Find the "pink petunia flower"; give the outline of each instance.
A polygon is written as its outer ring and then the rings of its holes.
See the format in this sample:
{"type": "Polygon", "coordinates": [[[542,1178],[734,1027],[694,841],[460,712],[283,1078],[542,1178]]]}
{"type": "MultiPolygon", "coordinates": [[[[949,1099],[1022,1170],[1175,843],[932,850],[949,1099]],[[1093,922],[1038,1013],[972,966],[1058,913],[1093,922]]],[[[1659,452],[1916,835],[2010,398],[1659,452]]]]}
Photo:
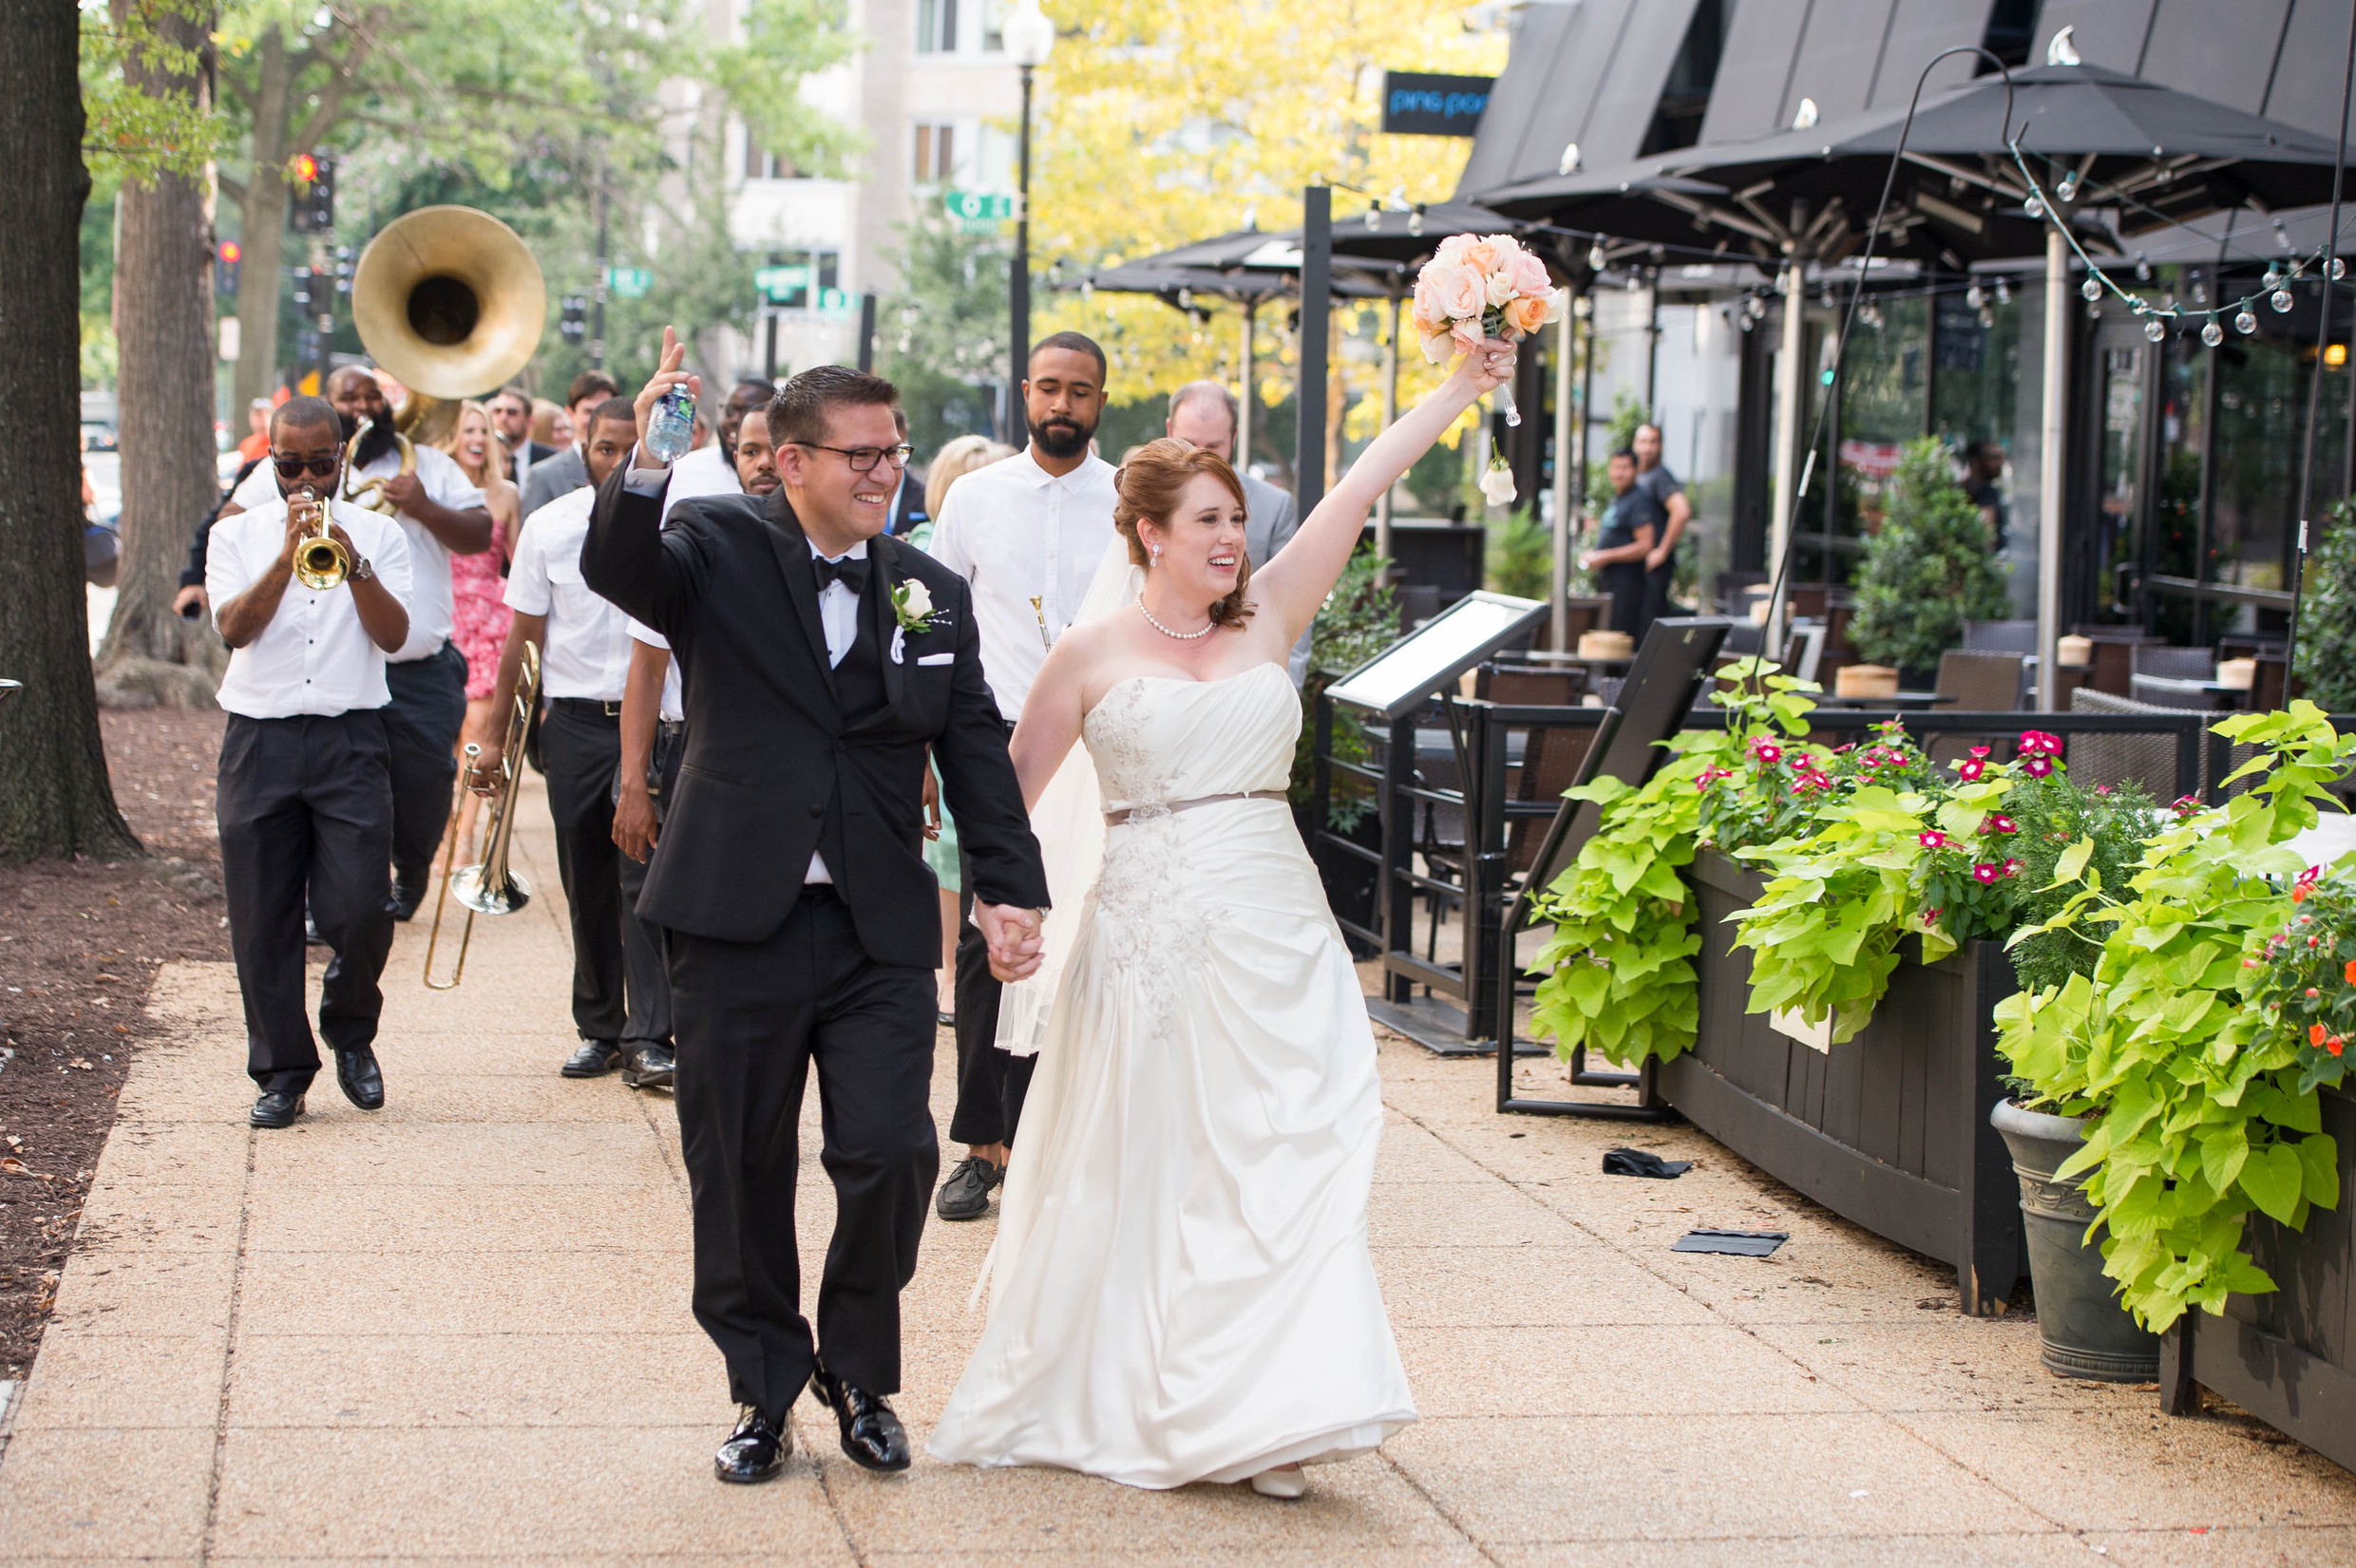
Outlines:
{"type": "Polygon", "coordinates": [[[2004,876],[2002,867],[1997,863],[1982,862],[1974,865],[1971,872],[1974,879],[1984,885],[1992,885],[2004,876]]]}
{"type": "Polygon", "coordinates": [[[1980,781],[1987,765],[1979,759],[1966,760],[1958,765],[1958,773],[1962,781],[1967,783],[1976,783],[1980,781]]]}
{"type": "Polygon", "coordinates": [[[1977,746],[1969,748],[1969,754],[1971,758],[1985,760],[1992,754],[1992,748],[1986,746],[1977,746]]]}
{"type": "Polygon", "coordinates": [[[2026,730],[2021,736],[2018,743],[2018,750],[2024,755],[2040,755],[2047,757],[2059,757],[2064,748],[2060,738],[2050,733],[2037,730],[2026,730]]]}
{"type": "Polygon", "coordinates": [[[2016,834],[2019,830],[2017,822],[1999,812],[1986,817],[1980,826],[1980,831],[1984,834],[2009,835],[2016,834]]]}
{"type": "Polygon", "coordinates": [[[2054,764],[2048,756],[2039,754],[2026,756],[2021,765],[2024,773],[2033,778],[2044,778],[2053,771],[2054,764]]]}
{"type": "Polygon", "coordinates": [[[1922,848],[1934,849],[1947,847],[1948,843],[1948,836],[1937,830],[1926,830],[1918,835],[1918,843],[1922,848]]]}

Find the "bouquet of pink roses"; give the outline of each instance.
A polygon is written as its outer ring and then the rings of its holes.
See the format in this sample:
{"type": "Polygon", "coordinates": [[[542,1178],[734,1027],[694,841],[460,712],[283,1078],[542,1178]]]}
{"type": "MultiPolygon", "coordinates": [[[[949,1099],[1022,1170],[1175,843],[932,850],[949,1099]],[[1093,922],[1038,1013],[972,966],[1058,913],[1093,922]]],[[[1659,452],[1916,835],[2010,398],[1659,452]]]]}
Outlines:
{"type": "MultiPolygon", "coordinates": [[[[1428,361],[1435,366],[1457,354],[1476,350],[1484,338],[1515,342],[1561,316],[1561,292],[1552,286],[1544,261],[1510,236],[1458,235],[1441,241],[1434,258],[1422,269],[1415,289],[1411,319],[1428,361]]],[[[1510,425],[1521,423],[1508,387],[1497,388],[1510,425]]]]}

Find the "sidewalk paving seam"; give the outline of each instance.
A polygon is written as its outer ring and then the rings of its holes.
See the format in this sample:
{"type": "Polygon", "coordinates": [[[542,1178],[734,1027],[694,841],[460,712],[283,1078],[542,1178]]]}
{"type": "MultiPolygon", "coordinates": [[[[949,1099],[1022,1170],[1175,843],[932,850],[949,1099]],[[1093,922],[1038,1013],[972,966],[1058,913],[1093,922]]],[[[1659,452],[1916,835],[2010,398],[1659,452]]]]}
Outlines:
{"type": "Polygon", "coordinates": [[[1422,1501],[1427,1507],[1487,1562],[1503,1568],[1486,1541],[1480,1540],[1435,1497],[1391,1455],[1378,1446],[1375,1451],[1375,1457],[1422,1501]]]}
{"type": "Polygon", "coordinates": [[[250,1126],[246,1129],[244,1167],[240,1183],[238,1229],[235,1240],[218,1401],[215,1425],[215,1441],[207,1484],[203,1529],[199,1539],[198,1564],[210,1564],[214,1555],[230,1421],[230,1412],[245,1272],[247,1232],[251,1222],[258,1132],[250,1126]]]}

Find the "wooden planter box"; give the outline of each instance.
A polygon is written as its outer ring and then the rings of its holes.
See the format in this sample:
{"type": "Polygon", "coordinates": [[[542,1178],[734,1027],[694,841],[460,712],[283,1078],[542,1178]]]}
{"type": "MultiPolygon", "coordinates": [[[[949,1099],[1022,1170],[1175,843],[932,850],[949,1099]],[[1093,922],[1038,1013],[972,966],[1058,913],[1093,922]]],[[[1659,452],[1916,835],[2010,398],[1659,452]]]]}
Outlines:
{"type": "Polygon", "coordinates": [[[2277,1283],[2277,1292],[2257,1297],[2231,1296],[2221,1318],[2194,1310],[2162,1339],[2159,1378],[2163,1404],[2173,1414],[2194,1410],[2193,1385],[2204,1386],[2345,1467],[2356,1469],[2356,1100],[2345,1091],[2325,1091],[2322,1096],[2322,1129],[2338,1141],[2343,1196],[2335,1211],[2312,1210],[2303,1232],[2291,1232],[2255,1214],[2248,1221],[2247,1244],[2254,1259],[2277,1283]]]}
{"type": "Polygon", "coordinates": [[[1990,1124],[1990,1110],[2003,1096],[1991,1009],[2018,988],[1999,945],[1976,941],[1933,966],[1904,957],[1874,1017],[1855,1038],[1823,1052],[1776,1030],[1765,1014],[1748,1013],[1750,952],[1733,948],[1728,916],[1757,901],[1763,880],[1725,857],[1704,851],[1686,874],[1699,897],[1702,949],[1698,957],[1700,1022],[1697,1048],[1658,1069],[1658,1094],[1719,1143],[1814,1200],[1890,1241],[1956,1266],[1962,1309],[1977,1316],[2007,1299],[2024,1268],[2019,1189],[2004,1143],[1990,1124]]]}

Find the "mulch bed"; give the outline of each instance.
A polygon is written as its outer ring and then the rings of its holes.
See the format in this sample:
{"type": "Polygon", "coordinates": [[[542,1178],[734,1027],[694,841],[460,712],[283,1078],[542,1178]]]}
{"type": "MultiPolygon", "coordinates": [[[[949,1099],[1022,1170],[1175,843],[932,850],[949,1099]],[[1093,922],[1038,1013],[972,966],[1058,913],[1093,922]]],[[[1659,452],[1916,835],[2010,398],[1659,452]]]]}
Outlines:
{"type": "Polygon", "coordinates": [[[92,1173],[111,1126],[130,1056],[154,1030],[144,1015],[145,999],[159,964],[176,959],[226,960],[229,956],[214,819],[215,775],[224,719],[220,711],[151,709],[101,716],[117,802],[153,859],[140,862],[48,861],[0,870],[0,1380],[20,1380],[30,1368],[73,1238],[92,1173]]]}

